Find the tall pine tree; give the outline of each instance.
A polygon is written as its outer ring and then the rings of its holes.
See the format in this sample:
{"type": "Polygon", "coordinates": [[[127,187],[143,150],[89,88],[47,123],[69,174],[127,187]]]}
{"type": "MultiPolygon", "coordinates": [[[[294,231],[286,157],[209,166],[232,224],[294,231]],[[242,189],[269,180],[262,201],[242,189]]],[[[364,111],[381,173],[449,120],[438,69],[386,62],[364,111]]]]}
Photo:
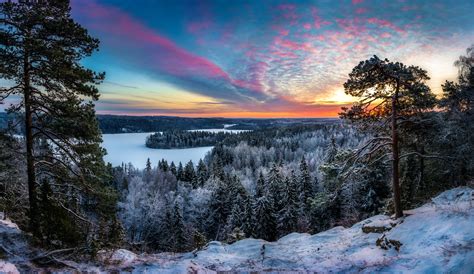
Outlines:
{"type": "Polygon", "coordinates": [[[106,183],[107,170],[103,161],[104,150],[100,146],[102,140],[95,114],[93,100],[98,100],[99,94],[97,87],[104,78],[104,73],[97,73],[84,67],[80,61],[98,49],[99,41],[88,34],[87,30],[74,21],[70,12],[69,1],[52,1],[8,1],[0,4],[0,77],[12,85],[0,88],[0,102],[12,94],[21,97],[21,102],[9,110],[23,115],[26,144],[25,148],[29,202],[30,229],[34,235],[39,236],[38,187],[40,178],[45,178],[60,185],[70,185],[75,195],[80,197],[81,204],[76,206],[66,203],[71,192],[51,197],[70,213],[70,217],[76,220],[76,225],[87,226],[80,231],[97,231],[98,225],[95,220],[114,219],[116,194],[106,183]],[[43,154],[37,148],[40,140],[46,140],[52,144],[53,153],[43,154]],[[92,219],[87,216],[99,214],[99,218],[92,219]]]}

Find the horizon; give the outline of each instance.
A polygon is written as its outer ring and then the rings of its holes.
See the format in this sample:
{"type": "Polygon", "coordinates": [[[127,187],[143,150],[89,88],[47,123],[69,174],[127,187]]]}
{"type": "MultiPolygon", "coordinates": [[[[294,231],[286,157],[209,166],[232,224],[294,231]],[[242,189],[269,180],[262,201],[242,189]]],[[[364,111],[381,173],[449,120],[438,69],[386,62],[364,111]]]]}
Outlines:
{"type": "MultiPolygon", "coordinates": [[[[97,114],[140,116],[213,117],[232,118],[337,118],[342,107],[350,105],[357,99],[345,94],[343,84],[354,66],[374,55],[409,65],[417,65],[427,70],[430,77],[428,84],[435,94],[441,95],[441,85],[445,80],[456,80],[457,68],[452,64],[474,41],[474,19],[468,10],[474,10],[474,2],[470,1],[396,1],[392,3],[358,0],[333,2],[321,1],[271,1],[266,3],[246,1],[225,2],[216,0],[206,2],[184,1],[148,1],[140,3],[112,0],[71,0],[72,16],[101,42],[99,51],[83,61],[84,66],[99,72],[106,71],[106,79],[99,87],[101,96],[96,105],[97,114]]],[[[4,110],[16,98],[10,98],[0,109],[4,110]]]]}

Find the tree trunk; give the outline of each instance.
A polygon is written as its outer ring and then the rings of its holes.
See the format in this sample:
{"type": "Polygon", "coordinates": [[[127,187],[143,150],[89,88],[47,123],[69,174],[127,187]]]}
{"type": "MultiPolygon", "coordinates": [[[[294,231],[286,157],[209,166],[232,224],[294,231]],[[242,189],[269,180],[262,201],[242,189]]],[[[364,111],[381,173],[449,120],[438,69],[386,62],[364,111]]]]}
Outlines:
{"type": "Polygon", "coordinates": [[[392,176],[393,198],[395,215],[395,219],[403,216],[403,213],[401,203],[401,197],[399,181],[399,149],[398,144],[399,140],[398,140],[397,117],[397,104],[399,89],[399,82],[397,79],[397,85],[395,93],[392,99],[392,115],[391,119],[392,125],[391,129],[392,133],[392,176]]]}
{"type": "Polygon", "coordinates": [[[28,192],[29,198],[29,206],[30,228],[33,235],[38,236],[39,234],[39,222],[36,187],[35,169],[34,165],[33,142],[32,122],[31,99],[30,74],[29,54],[28,52],[27,45],[25,45],[24,61],[23,65],[24,73],[24,90],[25,124],[26,153],[27,169],[28,192]]]}

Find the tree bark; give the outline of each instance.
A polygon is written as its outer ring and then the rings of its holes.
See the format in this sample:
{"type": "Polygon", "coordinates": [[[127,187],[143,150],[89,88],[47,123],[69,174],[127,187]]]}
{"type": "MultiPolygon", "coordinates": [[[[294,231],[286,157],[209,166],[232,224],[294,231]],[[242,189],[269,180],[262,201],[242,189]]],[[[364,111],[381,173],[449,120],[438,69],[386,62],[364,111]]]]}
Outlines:
{"type": "Polygon", "coordinates": [[[395,219],[403,216],[403,213],[401,203],[401,194],[399,182],[399,149],[398,144],[399,140],[398,140],[397,117],[397,103],[399,91],[399,80],[397,80],[397,84],[395,93],[392,98],[392,115],[391,119],[392,127],[391,125],[392,137],[392,176],[393,198],[395,215],[395,219]]]}
{"type": "Polygon", "coordinates": [[[33,134],[32,129],[33,125],[32,121],[31,98],[30,75],[30,68],[28,47],[25,42],[23,66],[24,80],[24,91],[23,89],[24,96],[25,118],[25,128],[26,150],[27,172],[29,202],[29,206],[30,228],[33,235],[38,236],[39,234],[38,209],[36,188],[36,184],[33,148],[33,134]]]}

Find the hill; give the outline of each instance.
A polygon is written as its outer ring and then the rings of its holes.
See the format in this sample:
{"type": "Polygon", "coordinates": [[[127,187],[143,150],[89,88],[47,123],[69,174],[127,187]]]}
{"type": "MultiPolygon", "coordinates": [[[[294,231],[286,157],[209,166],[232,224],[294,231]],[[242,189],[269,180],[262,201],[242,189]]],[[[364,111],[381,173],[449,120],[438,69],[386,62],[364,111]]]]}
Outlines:
{"type": "MultiPolygon", "coordinates": [[[[273,243],[255,239],[246,239],[230,244],[211,242],[202,250],[181,254],[165,253],[136,255],[128,250],[104,251],[100,252],[98,265],[90,263],[77,263],[55,257],[62,267],[48,268],[50,270],[73,271],[74,269],[82,271],[116,270],[153,273],[181,273],[197,271],[201,273],[213,273],[217,271],[269,271],[330,272],[399,273],[403,272],[420,273],[473,273],[474,266],[474,189],[467,187],[460,187],[442,193],[423,206],[409,211],[404,211],[406,216],[396,221],[385,215],[377,215],[360,222],[349,228],[337,227],[314,235],[295,233],[290,234],[273,243]]],[[[7,221],[0,221],[0,237],[12,248],[7,251],[3,244],[5,262],[0,260],[0,272],[17,268],[21,270],[39,270],[38,266],[31,263],[31,258],[42,253],[27,248],[19,230],[15,225],[7,221]]]]}

